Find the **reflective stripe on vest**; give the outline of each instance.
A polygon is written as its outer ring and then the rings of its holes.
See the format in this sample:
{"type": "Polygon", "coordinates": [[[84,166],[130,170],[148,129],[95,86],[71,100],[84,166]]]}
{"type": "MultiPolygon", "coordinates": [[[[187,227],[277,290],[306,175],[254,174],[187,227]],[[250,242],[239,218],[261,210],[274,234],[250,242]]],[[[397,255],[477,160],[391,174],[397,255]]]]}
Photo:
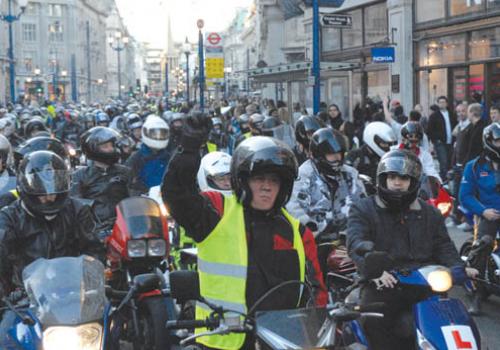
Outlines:
{"type": "Polygon", "coordinates": [[[14,189],[9,191],[17,200],[19,198],[19,194],[17,190],[18,189],[14,189]]]}
{"type": "MultiPolygon", "coordinates": [[[[244,212],[243,207],[234,196],[224,197],[224,213],[219,223],[203,242],[198,243],[198,269],[200,280],[200,294],[209,301],[224,308],[241,313],[247,313],[246,296],[246,287],[248,256],[247,240],[245,230],[244,212]]],[[[234,333],[222,336],[218,335],[205,337],[201,337],[196,341],[211,348],[224,349],[228,350],[241,348],[245,340],[245,333],[234,333]]],[[[294,237],[293,248],[297,251],[300,267],[300,281],[305,281],[305,253],[301,235],[299,231],[299,221],[295,219],[283,209],[283,213],[293,227],[294,237]]],[[[196,319],[206,319],[212,311],[207,307],[197,302],[196,311],[196,319]]],[[[206,331],[205,329],[196,329],[197,334],[206,331]]],[[[228,317],[236,314],[228,313],[228,317]]]]}
{"type": "Polygon", "coordinates": [[[209,142],[207,142],[207,147],[208,153],[216,152],[217,150],[217,145],[213,143],[209,142]]]}

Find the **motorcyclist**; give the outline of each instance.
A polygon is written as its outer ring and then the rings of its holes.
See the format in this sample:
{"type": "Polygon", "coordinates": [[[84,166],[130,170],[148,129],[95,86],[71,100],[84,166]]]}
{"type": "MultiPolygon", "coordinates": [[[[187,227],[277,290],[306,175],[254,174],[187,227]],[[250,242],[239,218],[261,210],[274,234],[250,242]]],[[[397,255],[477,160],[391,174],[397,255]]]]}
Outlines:
{"type": "MultiPolygon", "coordinates": [[[[297,165],[292,151],[280,141],[266,137],[253,137],[243,142],[234,152],[231,167],[231,181],[234,193],[231,197],[215,192],[208,192],[202,196],[196,189],[195,182],[200,160],[200,148],[207,138],[211,126],[208,118],[202,115],[188,117],[181,144],[182,152],[175,153],[162,185],[163,199],[168,205],[174,218],[198,244],[198,269],[200,276],[200,290],[202,295],[217,303],[230,303],[235,311],[248,312],[257,300],[271,288],[289,280],[306,280],[314,286],[317,304],[324,305],[326,301],[325,289],[316,256],[316,248],[312,234],[283,209],[290,195],[297,172],[297,165]],[[229,277],[225,271],[231,271],[229,277]]],[[[256,310],[296,308],[300,300],[300,286],[282,287],[278,294],[265,300],[256,310]]],[[[228,335],[199,338],[199,342],[208,347],[229,349],[254,348],[249,336],[238,333],[228,335]]],[[[196,319],[205,319],[211,312],[197,305],[196,319]]]]}
{"type": "Polygon", "coordinates": [[[132,113],[127,116],[127,128],[129,131],[130,135],[136,143],[140,143],[141,142],[141,138],[143,122],[141,118],[138,114],[134,113],[132,113]]]}
{"type": "MultiPolygon", "coordinates": [[[[236,141],[235,146],[236,147],[242,142],[248,138],[252,137],[253,136],[257,136],[262,135],[262,126],[265,119],[264,115],[257,113],[253,113],[248,119],[248,132],[245,132],[240,135],[239,136],[236,141]]],[[[241,121],[240,124],[241,126],[241,121]]]]}
{"type": "Polygon", "coordinates": [[[392,129],[389,125],[383,122],[370,122],[365,128],[363,132],[363,141],[364,143],[360,148],[350,151],[346,157],[346,164],[347,164],[357,169],[359,173],[368,176],[375,184],[376,178],[376,173],[378,164],[382,156],[389,151],[391,146],[396,145],[397,138],[392,129]]]}
{"type": "Polygon", "coordinates": [[[45,123],[41,117],[34,117],[29,121],[27,122],[24,128],[24,135],[26,139],[29,139],[33,137],[40,136],[50,136],[50,133],[45,124],[45,123]]]}
{"type": "Polygon", "coordinates": [[[56,135],[64,144],[68,144],[74,148],[78,148],[80,144],[80,140],[79,139],[81,134],[83,130],[82,126],[78,123],[78,113],[73,110],[68,112],[66,118],[65,122],[60,129],[56,131],[56,135]]]}
{"type": "Polygon", "coordinates": [[[16,147],[25,140],[16,133],[16,118],[13,114],[7,113],[4,117],[0,119],[0,134],[4,135],[9,141],[13,147],[16,147]]]}
{"type": "Polygon", "coordinates": [[[182,131],[185,115],[184,113],[174,112],[171,117],[167,123],[170,131],[169,140],[167,148],[168,152],[172,153],[177,148],[180,143],[180,139],[182,135],[182,131]]]}
{"type": "Polygon", "coordinates": [[[227,150],[227,140],[226,136],[224,132],[224,126],[222,120],[215,116],[212,120],[212,128],[209,134],[208,140],[206,144],[206,152],[204,153],[209,153],[219,151],[223,152],[227,150]]]}
{"type": "MultiPolygon", "coordinates": [[[[317,243],[330,242],[338,238],[338,232],[345,230],[349,208],[353,202],[365,196],[365,187],[358,178],[358,170],[344,164],[344,154],[347,149],[345,137],[339,132],[330,128],[323,128],[316,131],[312,136],[310,146],[311,158],[301,165],[299,169],[299,175],[294,184],[292,195],[287,207],[290,213],[313,231],[317,243]]],[[[331,247],[323,244],[318,251],[319,260],[324,274],[326,271],[326,261],[331,247]]]]}
{"type": "Polygon", "coordinates": [[[164,174],[167,168],[171,155],[167,147],[169,140],[169,128],[166,122],[158,116],[154,115],[149,115],[142,127],[142,143],[138,150],[133,153],[128,159],[125,165],[129,167],[131,172],[131,188],[134,193],[146,193],[152,187],[160,185],[164,174]]]}
{"type": "Polygon", "coordinates": [[[294,152],[300,166],[309,158],[310,154],[309,150],[310,142],[311,138],[315,131],[319,130],[320,128],[324,127],[323,123],[318,119],[307,115],[303,115],[305,116],[300,117],[295,126],[296,147],[294,148],[294,152]]]}
{"type": "MultiPolygon", "coordinates": [[[[475,254],[476,258],[472,261],[472,265],[480,271],[481,276],[484,275],[487,258],[493,247],[489,245],[482,247],[478,246],[483,236],[489,236],[493,243],[500,225],[500,178],[499,174],[500,166],[500,123],[494,123],[484,129],[483,134],[483,145],[484,149],[480,156],[468,162],[465,167],[460,187],[459,196],[460,203],[466,210],[479,217],[479,222],[477,230],[477,240],[474,248],[483,248],[481,254],[475,254]]],[[[482,285],[478,284],[470,310],[474,314],[479,314],[481,310],[480,305],[481,296],[484,289],[482,285]]]]}
{"type": "Polygon", "coordinates": [[[0,196],[15,188],[16,178],[16,174],[11,168],[13,161],[12,149],[10,143],[6,137],[0,134],[0,196]]]}
{"type": "Polygon", "coordinates": [[[109,115],[101,111],[98,111],[95,116],[95,123],[93,123],[97,126],[101,126],[108,127],[110,123],[110,120],[109,115]]]}
{"type": "Polygon", "coordinates": [[[115,209],[116,205],[123,199],[129,196],[128,186],[130,170],[125,165],[118,164],[121,154],[117,144],[121,137],[121,135],[113,129],[105,127],[94,127],[83,134],[81,138],[82,151],[90,161],[87,166],[79,168],[72,176],[70,195],[76,198],[81,198],[88,201],[97,219],[100,229],[106,229],[113,225],[116,216],[115,209]]]}
{"type": "Polygon", "coordinates": [[[0,211],[0,293],[5,296],[14,289],[22,286],[21,272],[26,265],[39,258],[52,258],[64,256],[78,256],[82,254],[87,254],[103,260],[104,256],[104,249],[94,233],[95,223],[89,207],[84,205],[80,201],[68,197],[70,181],[70,173],[63,159],[49,151],[37,151],[27,155],[20,164],[17,186],[20,198],[9,206],[0,211]]]}
{"type": "MultiPolygon", "coordinates": [[[[420,161],[414,153],[406,150],[392,150],[382,157],[377,170],[377,194],[353,203],[350,209],[347,228],[347,244],[349,256],[354,260],[361,277],[365,278],[369,266],[365,265],[364,255],[356,252],[362,245],[370,242],[374,244],[373,251],[386,252],[394,260],[394,269],[413,268],[434,264],[439,264],[463,272],[463,264],[454,245],[449,236],[442,216],[439,211],[418,197],[422,168],[420,161]]],[[[395,287],[397,282],[394,276],[385,270],[382,275],[372,283],[364,284],[361,290],[361,304],[368,304],[379,302],[386,303],[383,319],[366,318],[363,325],[371,349],[414,349],[415,339],[411,339],[412,334],[401,334],[393,330],[401,313],[411,309],[415,297],[395,287]]],[[[467,269],[468,276],[474,276],[478,272],[472,269],[467,269]]]]}

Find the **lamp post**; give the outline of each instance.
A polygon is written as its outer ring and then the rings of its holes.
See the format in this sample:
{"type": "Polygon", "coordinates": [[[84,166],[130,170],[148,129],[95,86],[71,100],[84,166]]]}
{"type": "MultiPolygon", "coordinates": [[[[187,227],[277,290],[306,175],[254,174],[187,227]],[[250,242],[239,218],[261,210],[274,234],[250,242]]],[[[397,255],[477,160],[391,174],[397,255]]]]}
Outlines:
{"type": "Polygon", "coordinates": [[[183,50],[186,57],[186,80],[187,94],[186,94],[188,105],[190,101],[190,93],[189,88],[190,84],[189,79],[189,57],[191,52],[191,46],[189,42],[187,37],[186,36],[185,42],[183,46],[183,50]]]}
{"type": "MultiPolygon", "coordinates": [[[[20,19],[20,17],[25,10],[28,0],[18,0],[18,3],[21,10],[19,14],[13,15],[12,0],[8,0],[8,14],[0,14],[0,19],[8,23],[9,43],[8,53],[9,63],[9,78],[10,90],[11,102],[15,103],[15,64],[14,57],[13,34],[13,22],[20,19]]],[[[0,5],[1,7],[2,0],[0,0],[0,5]]]]}
{"type": "Polygon", "coordinates": [[[108,42],[111,49],[117,52],[118,75],[118,98],[121,99],[121,91],[122,87],[121,80],[121,67],[120,52],[124,50],[128,44],[130,38],[126,37],[122,37],[122,33],[120,32],[116,32],[114,36],[111,36],[108,38],[108,42]]]}
{"type": "Polygon", "coordinates": [[[319,114],[321,88],[320,67],[320,44],[319,9],[319,0],[312,0],[313,16],[313,23],[312,27],[313,35],[313,58],[312,75],[314,80],[313,89],[313,112],[315,116],[318,112],[319,114]]]}
{"type": "Polygon", "coordinates": [[[197,21],[197,25],[199,29],[198,47],[199,53],[198,51],[199,61],[199,76],[200,102],[200,110],[203,111],[204,109],[204,96],[205,76],[204,57],[203,36],[202,29],[204,26],[204,22],[201,18],[197,21]]]}

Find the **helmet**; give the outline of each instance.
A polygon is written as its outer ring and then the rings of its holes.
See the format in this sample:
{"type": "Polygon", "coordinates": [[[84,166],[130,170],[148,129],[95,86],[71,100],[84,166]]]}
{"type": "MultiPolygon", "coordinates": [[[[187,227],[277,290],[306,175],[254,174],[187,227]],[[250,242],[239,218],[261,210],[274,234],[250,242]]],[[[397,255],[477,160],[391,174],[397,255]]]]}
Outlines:
{"type": "Polygon", "coordinates": [[[7,167],[11,161],[12,157],[12,149],[11,145],[9,141],[5,136],[0,134],[0,160],[2,163],[2,173],[7,167]]]}
{"type": "Polygon", "coordinates": [[[142,128],[143,122],[141,118],[138,114],[134,113],[132,113],[128,115],[127,120],[127,126],[129,130],[137,129],[138,128],[142,128]]]}
{"type": "Polygon", "coordinates": [[[118,115],[114,117],[110,124],[110,127],[115,130],[119,132],[123,132],[126,131],[127,127],[124,116],[118,115]]]}
{"type": "Polygon", "coordinates": [[[239,201],[248,206],[252,199],[252,194],[248,184],[248,179],[252,176],[264,172],[273,172],[279,175],[281,182],[280,189],[274,205],[274,209],[279,209],[287,203],[291,195],[295,178],[297,177],[298,166],[297,161],[291,149],[284,143],[280,141],[269,137],[261,136],[256,136],[244,140],[235,150],[232,157],[231,166],[231,182],[232,188],[239,201]]]}
{"type": "Polygon", "coordinates": [[[167,147],[169,134],[169,128],[166,122],[157,115],[151,115],[147,117],[147,118],[142,128],[142,140],[145,145],[153,149],[159,150],[167,147]]]}
{"type": "Polygon", "coordinates": [[[390,210],[397,211],[403,209],[407,209],[410,205],[417,197],[420,186],[422,174],[422,165],[418,157],[415,153],[404,150],[392,150],[384,155],[379,162],[377,170],[377,178],[376,182],[378,195],[381,200],[390,210]],[[387,188],[387,177],[391,173],[410,178],[411,182],[408,191],[392,191],[387,188]]]}
{"type": "Polygon", "coordinates": [[[105,113],[101,111],[99,111],[95,116],[95,125],[98,126],[109,126],[110,120],[109,116],[105,113]]]}
{"type": "Polygon", "coordinates": [[[422,127],[420,123],[415,121],[409,121],[402,126],[401,131],[401,135],[406,146],[409,147],[413,144],[413,145],[418,146],[423,138],[424,132],[422,127]]]}
{"type": "Polygon", "coordinates": [[[126,135],[123,135],[117,143],[118,148],[120,149],[122,162],[123,161],[124,161],[133,153],[136,143],[130,136],[126,135]]]}
{"type": "Polygon", "coordinates": [[[269,136],[273,137],[274,135],[274,129],[282,125],[283,123],[278,117],[266,116],[261,126],[261,131],[263,136],[269,136]]]}
{"type": "Polygon", "coordinates": [[[339,173],[343,164],[344,153],[345,153],[347,149],[345,136],[338,131],[328,128],[321,128],[315,132],[312,136],[310,144],[310,150],[313,162],[316,164],[319,172],[325,176],[334,176],[339,173]],[[330,162],[326,158],[326,154],[334,154],[339,152],[342,156],[342,160],[330,162]]]}
{"type": "Polygon", "coordinates": [[[387,124],[383,122],[370,122],[365,128],[363,132],[363,142],[376,154],[381,158],[385,153],[389,151],[391,146],[397,143],[397,138],[392,128],[387,124]]]}
{"type": "Polygon", "coordinates": [[[119,161],[121,153],[116,143],[121,139],[121,135],[113,129],[106,127],[96,126],[85,132],[81,137],[81,147],[83,152],[87,157],[88,159],[104,163],[110,165],[114,164],[119,161]],[[100,146],[110,142],[113,144],[113,150],[109,152],[105,152],[101,150],[100,146]]]}
{"type": "Polygon", "coordinates": [[[215,191],[223,193],[225,195],[231,195],[232,193],[231,189],[223,188],[217,185],[216,181],[218,177],[230,176],[231,156],[223,152],[212,152],[204,156],[201,160],[200,167],[197,175],[198,185],[201,191],[215,191]]]}
{"type": "Polygon", "coordinates": [[[484,150],[486,154],[492,161],[496,162],[500,162],[500,148],[495,145],[496,140],[500,139],[500,124],[496,122],[490,125],[484,129],[483,134],[483,144],[484,150]]]}
{"type": "Polygon", "coordinates": [[[49,151],[36,151],[25,156],[20,165],[17,178],[17,189],[20,197],[30,212],[35,215],[55,215],[64,207],[70,188],[70,173],[63,159],[54,153],[49,151]],[[56,195],[55,202],[41,203],[39,197],[44,195],[56,195]]]}
{"type": "Polygon", "coordinates": [[[44,133],[42,132],[48,133],[48,129],[46,128],[45,123],[40,117],[34,117],[24,125],[24,136],[28,139],[32,137],[36,136],[40,133],[44,133]]]}
{"type": "Polygon", "coordinates": [[[310,140],[314,132],[325,126],[316,118],[310,116],[304,115],[299,118],[296,124],[295,129],[295,136],[297,141],[301,144],[304,149],[309,150],[310,140]]]}
{"type": "Polygon", "coordinates": [[[14,134],[16,128],[15,123],[15,117],[11,114],[7,114],[7,115],[0,119],[0,133],[5,136],[9,137],[13,134],[14,134]],[[12,116],[13,118],[9,117],[12,116]]]}
{"type": "Polygon", "coordinates": [[[20,163],[25,156],[30,153],[43,150],[50,151],[56,154],[68,163],[68,167],[69,165],[68,154],[63,144],[60,140],[46,136],[36,136],[24,142],[17,147],[14,152],[14,162],[16,170],[19,167],[20,163]]]}
{"type": "Polygon", "coordinates": [[[239,125],[240,127],[241,133],[247,133],[249,130],[249,118],[247,114],[241,114],[238,118],[239,125]]]}
{"type": "Polygon", "coordinates": [[[174,113],[170,119],[169,123],[168,125],[173,135],[178,135],[182,134],[183,122],[185,115],[184,113],[174,113]]]}
{"type": "Polygon", "coordinates": [[[252,131],[252,134],[261,134],[262,132],[262,125],[265,119],[265,117],[263,115],[256,113],[252,115],[251,115],[249,119],[249,125],[252,131]]]}

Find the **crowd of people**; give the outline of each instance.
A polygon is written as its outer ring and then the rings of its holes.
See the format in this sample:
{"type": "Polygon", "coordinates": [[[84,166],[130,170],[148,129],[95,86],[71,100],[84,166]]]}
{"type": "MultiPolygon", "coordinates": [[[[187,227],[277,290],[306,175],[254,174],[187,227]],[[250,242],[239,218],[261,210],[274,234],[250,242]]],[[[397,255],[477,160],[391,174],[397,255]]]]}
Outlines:
{"type": "MultiPolygon", "coordinates": [[[[362,276],[365,269],[363,256],[355,252],[366,241],[374,242],[376,250],[389,252],[399,268],[434,263],[461,269],[469,278],[484,273],[484,261],[465,267],[449,237],[446,225],[471,231],[470,215],[478,217],[478,236],[495,236],[500,222],[500,108],[493,105],[488,114],[481,103],[460,103],[453,108],[442,95],[426,116],[419,105],[407,114],[398,101],[386,99],[355,106],[352,116],[343,116],[337,104],[323,105],[316,116],[295,103],[290,114],[285,103],[256,99],[242,99],[213,103],[207,113],[188,103],[172,105],[161,99],[109,100],[107,104],[59,103],[39,107],[15,105],[0,109],[0,290],[3,295],[21,287],[20,274],[25,266],[37,258],[87,254],[104,259],[102,240],[116,218],[115,206],[124,198],[146,194],[157,185],[173,219],[181,226],[173,248],[197,246],[201,293],[206,299],[228,303],[242,312],[248,311],[265,292],[284,281],[297,280],[311,285],[317,306],[328,303],[325,281],[329,243],[346,232],[348,251],[362,276]],[[438,210],[424,200],[436,194],[445,184],[456,199],[452,217],[447,223],[438,210]],[[425,183],[430,189],[426,198],[422,192],[425,183]]],[[[396,313],[407,306],[408,300],[393,288],[395,278],[387,271],[361,291],[363,303],[391,300],[392,308],[383,322],[367,322],[369,341],[375,349],[401,348],[402,340],[389,335],[396,313]]],[[[295,308],[304,302],[301,285],[291,286],[259,306],[258,310],[295,308]]],[[[243,333],[229,336],[202,338],[201,343],[210,348],[239,348],[249,346],[249,340],[243,333]]],[[[197,306],[197,318],[207,318],[207,310],[197,306]]],[[[470,311],[480,313],[478,296],[470,311]]]]}

